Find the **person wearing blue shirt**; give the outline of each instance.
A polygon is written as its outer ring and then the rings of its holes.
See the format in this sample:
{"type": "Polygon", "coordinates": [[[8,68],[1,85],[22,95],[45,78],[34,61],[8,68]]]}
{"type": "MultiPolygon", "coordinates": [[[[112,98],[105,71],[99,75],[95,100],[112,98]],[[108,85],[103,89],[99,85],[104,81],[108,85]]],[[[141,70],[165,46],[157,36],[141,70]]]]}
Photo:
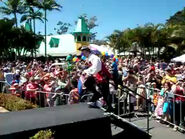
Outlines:
{"type": "Polygon", "coordinates": [[[115,89],[117,89],[118,85],[118,70],[116,61],[114,60],[112,64],[112,70],[113,80],[115,84],[115,89]]]}

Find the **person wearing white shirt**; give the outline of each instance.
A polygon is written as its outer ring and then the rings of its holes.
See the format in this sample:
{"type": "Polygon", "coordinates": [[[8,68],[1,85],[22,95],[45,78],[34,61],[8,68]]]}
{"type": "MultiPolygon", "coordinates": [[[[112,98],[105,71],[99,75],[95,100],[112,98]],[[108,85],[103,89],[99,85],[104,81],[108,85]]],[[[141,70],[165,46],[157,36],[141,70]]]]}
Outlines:
{"type": "Polygon", "coordinates": [[[87,58],[90,65],[91,66],[87,69],[83,71],[88,75],[92,75],[97,74],[100,70],[101,72],[102,65],[101,61],[99,57],[91,53],[88,54],[90,55],[87,55],[88,53],[85,53],[89,51],[87,50],[83,50],[84,56],[86,54],[87,58]]]}
{"type": "Polygon", "coordinates": [[[104,99],[107,104],[107,111],[112,111],[113,107],[112,109],[111,102],[111,98],[109,88],[109,81],[108,77],[110,73],[109,74],[102,62],[100,58],[94,54],[92,54],[89,48],[90,47],[84,46],[81,49],[81,50],[83,54],[87,59],[88,64],[88,68],[87,69],[83,71],[83,73],[87,79],[85,83],[84,84],[86,87],[87,91],[91,91],[93,94],[93,96],[91,100],[92,103],[88,103],[91,105],[88,105],[94,107],[99,106],[99,102],[100,103],[98,100],[101,96],[99,92],[96,89],[96,85],[98,86],[101,93],[104,99]],[[96,77],[96,81],[94,77],[94,75],[96,77]]]}

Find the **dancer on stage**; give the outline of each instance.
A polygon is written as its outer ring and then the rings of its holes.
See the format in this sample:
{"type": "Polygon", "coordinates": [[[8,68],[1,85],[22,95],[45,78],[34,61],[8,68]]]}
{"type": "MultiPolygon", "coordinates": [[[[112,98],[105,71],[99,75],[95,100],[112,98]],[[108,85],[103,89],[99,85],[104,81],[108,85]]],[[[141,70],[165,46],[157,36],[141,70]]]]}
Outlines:
{"type": "Polygon", "coordinates": [[[89,104],[90,107],[97,107],[98,103],[98,100],[101,96],[102,95],[107,105],[107,111],[112,111],[113,109],[111,105],[111,97],[109,89],[109,80],[111,77],[111,75],[106,68],[104,64],[99,57],[94,54],[92,54],[90,48],[86,46],[84,46],[79,50],[81,50],[83,54],[87,59],[88,64],[88,68],[87,69],[83,71],[83,75],[84,73],[86,77],[86,81],[84,84],[86,87],[87,91],[89,91],[93,93],[93,96],[90,103],[89,104]],[[96,85],[97,85],[100,91],[99,93],[96,89],[96,85]]]}

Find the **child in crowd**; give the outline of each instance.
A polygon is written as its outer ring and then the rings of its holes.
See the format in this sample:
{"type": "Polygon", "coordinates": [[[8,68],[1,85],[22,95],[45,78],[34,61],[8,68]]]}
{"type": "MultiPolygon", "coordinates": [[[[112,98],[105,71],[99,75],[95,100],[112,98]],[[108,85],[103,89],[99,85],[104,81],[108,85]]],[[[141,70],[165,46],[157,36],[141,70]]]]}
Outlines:
{"type": "Polygon", "coordinates": [[[11,91],[11,94],[14,95],[18,96],[19,98],[21,96],[20,92],[20,88],[18,83],[14,82],[16,83],[12,83],[11,88],[10,86],[9,91],[11,91]]]}
{"type": "Polygon", "coordinates": [[[79,94],[77,86],[78,83],[76,79],[72,79],[71,84],[72,90],[70,91],[68,100],[68,104],[74,104],[79,102],[79,94]]]}

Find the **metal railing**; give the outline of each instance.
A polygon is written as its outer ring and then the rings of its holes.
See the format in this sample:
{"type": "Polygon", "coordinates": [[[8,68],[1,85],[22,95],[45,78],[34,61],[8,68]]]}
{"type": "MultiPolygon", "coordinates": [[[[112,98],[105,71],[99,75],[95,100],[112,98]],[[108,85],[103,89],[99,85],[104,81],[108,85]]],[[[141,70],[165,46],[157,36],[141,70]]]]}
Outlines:
{"type": "MultiPolygon", "coordinates": [[[[150,111],[151,105],[155,104],[149,99],[150,94],[145,94],[149,96],[144,97],[136,92],[137,91],[132,90],[126,86],[121,86],[123,87],[119,87],[118,98],[118,116],[122,116],[130,114],[130,106],[128,108],[129,109],[127,113],[127,109],[127,104],[124,103],[127,103],[128,96],[138,96],[145,100],[146,102],[147,121],[147,131],[149,134],[149,125],[150,111]],[[121,114],[120,110],[121,108],[121,103],[123,103],[123,111],[121,114]]],[[[173,120],[169,121],[162,118],[159,120],[163,121],[163,122],[178,128],[181,131],[185,132],[185,105],[185,101],[182,101],[181,99],[177,101],[174,99],[177,97],[184,98],[185,100],[185,96],[177,94],[173,94],[173,97],[174,96],[171,102],[172,104],[172,109],[173,115],[170,117],[173,117],[173,120]],[[176,122],[177,121],[181,124],[177,124],[176,122]],[[184,127],[180,127],[183,125],[184,127]],[[178,112],[180,113],[177,113],[178,112]],[[178,119],[180,120],[177,120],[178,119]]],[[[155,88],[144,87],[146,92],[147,88],[150,91],[155,91],[159,92],[161,90],[153,89],[155,88]]],[[[128,105],[130,105],[130,100],[128,101],[128,105]]],[[[136,116],[134,111],[132,114],[134,114],[137,118],[137,114],[136,116]]],[[[129,122],[130,120],[130,115],[129,117],[129,122]]],[[[168,93],[171,95],[172,95],[172,94],[168,93]]]]}
{"type": "MultiPolygon", "coordinates": [[[[29,91],[30,94],[26,94],[26,91],[21,88],[19,89],[17,94],[15,93],[14,95],[20,94],[18,96],[33,103],[34,104],[36,104],[40,107],[51,107],[60,105],[64,105],[69,104],[69,99],[70,95],[71,94],[67,93],[60,91],[62,92],[55,92],[39,91],[29,91]],[[35,97],[30,97],[33,96],[35,97]]],[[[91,97],[92,97],[93,94],[91,93],[87,94],[83,94],[80,98],[79,96],[79,102],[89,102],[91,97]]],[[[39,89],[42,90],[43,90],[43,88],[39,89]]]]}
{"type": "Polygon", "coordinates": [[[147,115],[146,113],[147,117],[147,133],[149,133],[149,120],[150,114],[149,116],[150,106],[153,102],[151,102],[151,100],[137,93],[136,90],[133,90],[128,87],[124,85],[123,85],[120,87],[119,85],[118,90],[119,88],[118,95],[118,116],[123,116],[128,115],[129,121],[131,121],[131,117],[130,115],[133,114],[137,117],[137,114],[136,116],[134,110],[132,113],[131,110],[131,105],[130,107],[131,103],[130,103],[131,101],[131,96],[135,97],[137,95],[146,101],[146,109],[147,115]],[[122,109],[123,113],[121,115],[121,103],[123,103],[123,105],[122,109]],[[128,104],[128,113],[127,110],[127,99],[129,99],[128,104]]]}
{"type": "Polygon", "coordinates": [[[5,81],[0,81],[0,93],[4,93],[8,92],[8,88],[11,86],[5,81]]]}
{"type": "MultiPolygon", "coordinates": [[[[173,105],[172,109],[173,117],[172,115],[173,119],[173,124],[172,121],[165,120],[161,118],[161,120],[169,124],[170,125],[174,126],[175,128],[175,126],[180,130],[184,132],[185,132],[185,105],[185,101],[182,101],[182,97],[183,98],[185,99],[185,96],[177,94],[173,94],[174,97],[172,99],[172,107],[173,105]],[[179,119],[179,124],[176,124],[177,119],[179,119]],[[176,97],[180,97],[180,100],[176,100],[176,97]],[[175,112],[177,111],[179,110],[179,114],[175,112]],[[182,124],[184,127],[181,127],[181,123],[182,124]],[[178,116],[180,117],[177,117],[178,116]]],[[[170,94],[169,92],[168,94],[170,94]]]]}

